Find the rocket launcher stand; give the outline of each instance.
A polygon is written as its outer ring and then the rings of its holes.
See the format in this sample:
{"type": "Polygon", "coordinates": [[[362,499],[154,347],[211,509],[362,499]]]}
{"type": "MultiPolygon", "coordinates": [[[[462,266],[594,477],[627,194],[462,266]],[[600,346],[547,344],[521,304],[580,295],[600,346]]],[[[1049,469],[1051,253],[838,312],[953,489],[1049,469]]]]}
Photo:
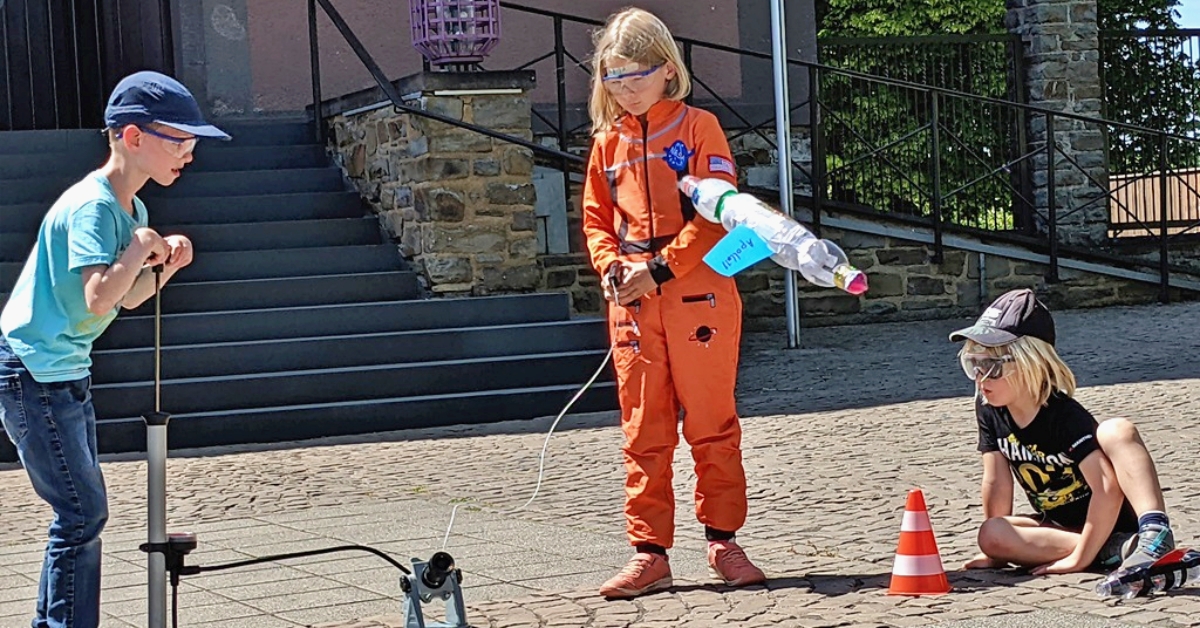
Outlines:
{"type": "Polygon", "coordinates": [[[148,594],[147,623],[149,628],[167,628],[167,594],[168,572],[172,584],[177,586],[186,555],[196,548],[196,537],[189,533],[168,534],[166,530],[166,464],[168,455],[167,432],[170,414],[161,411],[161,282],[162,264],[152,267],[155,281],[154,370],[154,411],[143,415],[147,433],[147,542],[138,548],[147,554],[148,594]]]}
{"type": "MultiPolygon", "coordinates": [[[[166,470],[168,454],[167,431],[171,415],[161,410],[161,276],[163,265],[152,267],[155,279],[154,370],[154,410],[143,415],[147,433],[147,541],[138,548],[147,555],[148,593],[147,628],[167,628],[167,588],[168,580],[176,592],[181,576],[260,562],[353,549],[365,550],[381,557],[403,572],[404,567],[383,553],[364,546],[345,546],[273,556],[204,568],[185,566],[185,556],[197,549],[197,537],[190,533],[166,533],[166,470]]],[[[461,586],[462,572],[456,568],[454,560],[447,552],[436,552],[427,563],[412,558],[413,570],[401,578],[400,585],[406,596],[404,606],[407,628],[468,628],[461,586]],[[436,597],[446,603],[445,622],[426,622],[420,605],[432,602],[436,597]]],[[[177,599],[171,609],[178,612],[177,599]]],[[[178,617],[172,612],[172,624],[178,617]]]]}
{"type": "Polygon", "coordinates": [[[401,578],[400,585],[406,596],[404,604],[405,628],[470,628],[466,621],[465,605],[461,587],[462,573],[454,565],[453,559],[446,552],[436,552],[428,562],[412,559],[412,573],[401,578]],[[422,604],[430,603],[436,598],[445,602],[445,622],[426,622],[422,610],[422,604]]]}

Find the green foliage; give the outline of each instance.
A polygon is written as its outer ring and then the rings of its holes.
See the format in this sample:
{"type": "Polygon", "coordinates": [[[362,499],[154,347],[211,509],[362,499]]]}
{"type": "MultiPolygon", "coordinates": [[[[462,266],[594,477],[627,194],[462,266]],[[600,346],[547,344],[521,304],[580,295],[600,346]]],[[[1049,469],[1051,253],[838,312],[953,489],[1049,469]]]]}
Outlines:
{"type": "MultiPolygon", "coordinates": [[[[1200,137],[1200,118],[1195,104],[1200,101],[1200,57],[1200,38],[1138,32],[1143,29],[1177,29],[1179,0],[1098,0],[1098,15],[1102,31],[1102,56],[1105,90],[1103,107],[1105,118],[1191,137],[1200,137]]],[[[1111,172],[1115,174],[1154,171],[1160,166],[1160,139],[1153,134],[1114,129],[1109,136],[1109,155],[1111,172]]],[[[1172,167],[1200,167],[1200,143],[1172,140],[1168,144],[1168,164],[1172,167]]]]}
{"type": "Polygon", "coordinates": [[[879,37],[946,34],[1004,33],[1005,2],[998,0],[817,0],[816,9],[820,37],[835,36],[875,36],[879,37]]]}
{"type": "MultiPolygon", "coordinates": [[[[995,0],[818,0],[821,63],[914,83],[925,84],[1006,100],[1014,95],[1008,72],[1014,41],[1003,35],[1004,4],[995,0]],[[913,35],[958,35],[953,38],[912,39],[913,35]]],[[[929,217],[933,215],[932,96],[922,90],[827,74],[822,81],[823,102],[830,110],[824,125],[831,199],[871,207],[887,212],[929,217]]],[[[954,223],[988,229],[1011,229],[1013,224],[1009,175],[1000,170],[1011,152],[1010,130],[987,117],[996,113],[964,101],[942,99],[937,122],[941,140],[938,165],[943,199],[942,216],[954,223]]]]}
{"type": "Polygon", "coordinates": [[[1181,4],[1180,0],[1097,0],[1098,19],[1101,30],[1167,29],[1178,28],[1178,14],[1177,7],[1181,4]]]}
{"type": "MultiPolygon", "coordinates": [[[[1005,100],[1017,97],[1010,70],[1014,44],[987,34],[1004,34],[1005,3],[1000,0],[816,0],[821,62],[838,67],[1005,100]],[[917,40],[912,35],[970,35],[953,41],[917,40]]],[[[824,124],[831,198],[892,212],[929,216],[932,211],[931,113],[928,96],[923,91],[827,74],[822,79],[822,103],[829,111],[824,124]]],[[[1104,116],[1111,119],[1200,138],[1200,60],[1187,55],[1200,55],[1200,38],[1151,36],[1133,31],[1177,28],[1179,0],[1097,0],[1100,30],[1132,34],[1102,36],[1102,63],[1105,83],[1104,116]]],[[[939,104],[940,149],[939,164],[944,216],[956,223],[990,229],[1012,229],[1018,178],[1003,167],[1024,152],[1017,142],[1018,110],[951,97],[939,104]]],[[[1112,173],[1143,172],[1157,168],[1160,147],[1157,135],[1113,130],[1109,134],[1109,156],[1112,173]]],[[[1171,140],[1168,152],[1171,167],[1200,166],[1200,144],[1171,140]]]]}

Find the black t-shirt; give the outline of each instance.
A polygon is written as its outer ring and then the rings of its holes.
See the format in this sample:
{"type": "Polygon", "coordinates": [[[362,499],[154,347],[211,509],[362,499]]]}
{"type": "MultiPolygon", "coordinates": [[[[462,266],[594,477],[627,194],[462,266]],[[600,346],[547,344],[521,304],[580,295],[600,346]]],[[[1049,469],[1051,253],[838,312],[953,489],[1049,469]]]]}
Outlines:
{"type": "MultiPolygon", "coordinates": [[[[1064,528],[1076,530],[1082,528],[1086,519],[1092,491],[1078,465],[1099,447],[1096,436],[1098,424],[1092,415],[1075,400],[1061,393],[1054,393],[1026,428],[1018,427],[1005,407],[992,407],[977,399],[976,408],[979,431],[979,452],[999,451],[1008,461],[1013,473],[1034,509],[1048,521],[1064,528]]],[[[1131,531],[1137,530],[1136,517],[1126,501],[1116,526],[1116,530],[1131,531]]]]}

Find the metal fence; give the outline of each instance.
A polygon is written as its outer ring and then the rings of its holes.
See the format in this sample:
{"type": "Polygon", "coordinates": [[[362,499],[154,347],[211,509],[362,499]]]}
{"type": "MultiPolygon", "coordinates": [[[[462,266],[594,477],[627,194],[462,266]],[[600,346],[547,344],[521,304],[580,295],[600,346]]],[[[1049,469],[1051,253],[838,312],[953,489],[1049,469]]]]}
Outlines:
{"type": "Polygon", "coordinates": [[[935,86],[955,91],[1017,102],[1024,102],[1021,41],[1018,35],[1006,34],[978,34],[974,35],[946,35],[899,37],[826,37],[818,40],[818,62],[826,65],[909,82],[935,86]]]}
{"type": "Polygon", "coordinates": [[[0,130],[99,128],[103,126],[102,113],[108,92],[122,76],[136,70],[151,69],[171,73],[173,68],[173,47],[168,0],[145,0],[137,3],[112,0],[9,0],[0,4],[0,130]]]}
{"type": "MultiPolygon", "coordinates": [[[[1029,175],[1023,161],[1006,170],[1004,165],[1015,160],[1027,150],[1023,111],[963,97],[936,99],[923,91],[827,71],[822,79],[820,100],[825,113],[824,135],[830,200],[872,207],[887,213],[931,217],[934,198],[922,190],[943,189],[939,202],[942,218],[952,224],[993,231],[1030,230],[1029,175]],[[933,157],[937,156],[939,181],[934,181],[933,157]]],[[[819,61],[824,64],[861,73],[1017,103],[1024,102],[1021,40],[1013,35],[960,35],[892,38],[826,38],[819,41],[819,61]]]]}
{"type": "MultiPolygon", "coordinates": [[[[1200,29],[1118,32],[1102,32],[1100,36],[1104,118],[1161,130],[1184,137],[1200,138],[1200,36],[1200,29]]],[[[1178,234],[1196,232],[1190,227],[1200,219],[1200,142],[1164,141],[1153,134],[1126,129],[1114,129],[1106,137],[1109,185],[1115,200],[1110,205],[1111,234],[1115,237],[1143,237],[1149,235],[1141,223],[1160,224],[1178,234]]]]}

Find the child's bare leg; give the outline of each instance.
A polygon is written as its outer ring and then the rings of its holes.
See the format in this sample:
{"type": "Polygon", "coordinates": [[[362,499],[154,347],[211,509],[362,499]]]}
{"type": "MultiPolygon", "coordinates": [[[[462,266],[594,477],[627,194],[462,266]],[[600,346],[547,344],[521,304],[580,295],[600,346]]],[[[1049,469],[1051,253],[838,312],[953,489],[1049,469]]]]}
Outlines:
{"type": "Polygon", "coordinates": [[[1103,451],[1109,458],[1116,472],[1120,488],[1139,517],[1136,545],[1125,548],[1121,569],[1131,569],[1155,562],[1174,548],[1175,544],[1160,483],[1154,463],[1136,427],[1125,418],[1105,420],[1097,429],[1097,441],[1103,451]]]}
{"type": "Polygon", "coordinates": [[[978,543],[982,552],[996,563],[1012,563],[1025,566],[1037,566],[1057,561],[1071,554],[1078,544],[1079,535],[1062,529],[1041,526],[1034,520],[1024,517],[1007,516],[989,519],[983,523],[978,534],[978,543]]]}
{"type": "Polygon", "coordinates": [[[1099,426],[1097,432],[1097,441],[1104,453],[1108,456],[1117,474],[1119,486],[1138,516],[1149,511],[1165,512],[1165,503],[1155,465],[1135,425],[1127,419],[1116,418],[1104,421],[1099,426]]]}

